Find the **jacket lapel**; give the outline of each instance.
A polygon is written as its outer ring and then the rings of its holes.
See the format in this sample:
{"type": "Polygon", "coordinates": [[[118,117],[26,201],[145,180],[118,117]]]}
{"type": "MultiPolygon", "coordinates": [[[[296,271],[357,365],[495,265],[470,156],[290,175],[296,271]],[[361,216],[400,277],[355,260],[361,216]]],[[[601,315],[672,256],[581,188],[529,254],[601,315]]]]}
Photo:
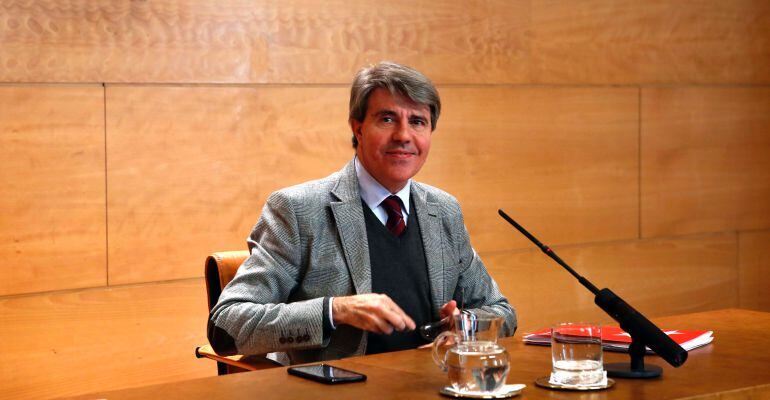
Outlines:
{"type": "Polygon", "coordinates": [[[438,312],[440,308],[444,303],[444,273],[443,269],[444,265],[441,251],[442,235],[441,223],[438,204],[427,200],[427,193],[417,183],[413,181],[412,186],[412,194],[417,212],[417,218],[419,222],[428,271],[431,291],[431,297],[433,305],[434,318],[438,318],[438,312]]]}
{"type": "Polygon", "coordinates": [[[354,161],[350,161],[341,171],[339,181],[331,193],[340,201],[331,201],[331,207],[334,217],[349,271],[354,285],[356,294],[371,293],[371,269],[367,237],[362,205],[355,168],[354,161]]]}

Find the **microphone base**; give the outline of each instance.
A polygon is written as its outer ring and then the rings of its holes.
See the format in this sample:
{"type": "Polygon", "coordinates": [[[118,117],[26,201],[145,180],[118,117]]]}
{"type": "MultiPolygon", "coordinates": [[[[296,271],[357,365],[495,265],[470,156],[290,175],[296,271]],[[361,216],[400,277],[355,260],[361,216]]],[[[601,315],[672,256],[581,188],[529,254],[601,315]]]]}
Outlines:
{"type": "Polygon", "coordinates": [[[643,379],[647,379],[660,377],[663,371],[661,367],[654,365],[645,365],[640,369],[633,369],[630,364],[624,363],[612,363],[603,365],[605,370],[606,370],[609,377],[618,378],[643,379]]]}

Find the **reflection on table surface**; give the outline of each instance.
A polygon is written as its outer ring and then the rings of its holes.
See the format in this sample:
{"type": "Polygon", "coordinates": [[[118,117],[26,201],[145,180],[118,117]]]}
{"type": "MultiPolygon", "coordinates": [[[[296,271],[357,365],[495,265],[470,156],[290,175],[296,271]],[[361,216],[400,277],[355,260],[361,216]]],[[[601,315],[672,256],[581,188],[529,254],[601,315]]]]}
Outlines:
{"type": "MultiPolygon", "coordinates": [[[[651,319],[662,328],[713,330],[715,339],[712,344],[691,351],[687,362],[680,368],[671,367],[657,356],[647,356],[645,362],[661,366],[664,370],[662,378],[647,380],[616,379],[616,384],[608,390],[592,392],[573,392],[553,391],[538,387],[534,383],[535,379],[550,374],[551,356],[549,347],[525,345],[521,342],[522,332],[499,341],[508,351],[510,358],[509,384],[522,383],[527,385],[518,399],[672,399],[699,396],[716,399],[739,399],[770,398],[770,334],[770,313],[733,309],[729,309],[651,319]]],[[[239,399],[315,399],[324,398],[347,399],[390,398],[397,399],[420,398],[442,398],[438,391],[448,382],[445,374],[433,362],[429,348],[334,360],[328,363],[368,375],[367,382],[336,385],[326,385],[287,375],[286,367],[130,389],[77,397],[82,398],[136,399],[159,398],[211,399],[216,398],[239,399]]],[[[628,361],[628,354],[605,352],[605,363],[628,361]]]]}

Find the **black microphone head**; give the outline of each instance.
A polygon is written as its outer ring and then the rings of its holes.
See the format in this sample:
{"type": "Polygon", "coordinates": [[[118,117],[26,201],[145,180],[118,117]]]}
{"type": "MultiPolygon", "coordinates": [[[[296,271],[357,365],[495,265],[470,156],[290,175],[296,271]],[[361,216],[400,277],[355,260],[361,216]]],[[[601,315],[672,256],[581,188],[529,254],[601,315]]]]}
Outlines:
{"type": "Polygon", "coordinates": [[[595,298],[595,303],[620,324],[621,328],[631,335],[632,341],[639,342],[648,347],[674,367],[680,367],[687,359],[688,353],[678,344],[644,316],[624,301],[610,290],[606,288],[599,291],[595,298]]]}

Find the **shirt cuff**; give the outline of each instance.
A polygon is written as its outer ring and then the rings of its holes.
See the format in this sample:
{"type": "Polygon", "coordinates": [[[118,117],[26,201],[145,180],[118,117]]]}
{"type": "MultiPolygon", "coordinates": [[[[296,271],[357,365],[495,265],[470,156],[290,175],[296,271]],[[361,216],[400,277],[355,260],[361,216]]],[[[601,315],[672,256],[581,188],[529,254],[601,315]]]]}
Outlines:
{"type": "Polygon", "coordinates": [[[333,322],[332,307],[333,297],[325,297],[323,303],[323,340],[324,342],[328,341],[332,331],[336,329],[336,328],[333,322]]]}

